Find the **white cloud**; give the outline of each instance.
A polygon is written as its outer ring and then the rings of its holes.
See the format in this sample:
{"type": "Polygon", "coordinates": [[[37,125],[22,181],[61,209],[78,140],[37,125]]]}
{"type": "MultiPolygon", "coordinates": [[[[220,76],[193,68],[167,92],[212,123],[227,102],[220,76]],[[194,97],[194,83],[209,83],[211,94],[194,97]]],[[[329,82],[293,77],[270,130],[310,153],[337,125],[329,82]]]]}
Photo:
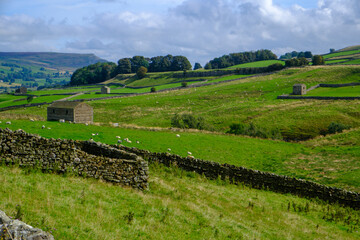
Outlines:
{"type": "MultiPolygon", "coordinates": [[[[83,22],[73,22],[71,18],[61,18],[49,19],[42,17],[32,17],[28,15],[0,15],[0,51],[31,51],[50,50],[74,52],[93,52],[104,58],[115,61],[123,57],[128,57],[136,55],[152,56],[170,54],[187,56],[192,62],[198,61],[203,64],[212,58],[233,52],[262,49],[271,49],[278,54],[293,50],[302,51],[309,50],[317,53],[326,52],[330,48],[341,48],[348,45],[359,44],[358,40],[360,36],[360,0],[320,0],[316,9],[305,8],[295,4],[286,8],[277,5],[271,0],[171,0],[172,5],[166,14],[144,9],[134,11],[128,7],[122,10],[92,11],[90,15],[81,15],[83,22]]],[[[135,3],[129,1],[93,0],[93,4],[110,6],[115,3],[125,7],[135,3]]],[[[84,7],[83,12],[87,11],[85,1],[76,1],[77,6],[84,7]]],[[[152,3],[157,6],[169,1],[157,0],[152,3]]],[[[147,0],[137,0],[138,3],[151,4],[147,0]]]]}

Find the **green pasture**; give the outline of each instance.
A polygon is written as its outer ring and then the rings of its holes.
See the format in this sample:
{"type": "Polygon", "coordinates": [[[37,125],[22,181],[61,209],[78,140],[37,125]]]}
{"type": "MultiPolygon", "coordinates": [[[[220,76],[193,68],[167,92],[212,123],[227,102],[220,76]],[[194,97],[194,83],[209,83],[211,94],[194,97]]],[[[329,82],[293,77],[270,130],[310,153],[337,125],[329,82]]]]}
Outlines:
{"type": "MultiPolygon", "coordinates": [[[[87,140],[91,139],[108,144],[117,144],[117,136],[130,139],[132,143],[122,142],[126,146],[144,149],[154,152],[166,152],[186,156],[191,152],[194,157],[221,163],[226,163],[279,174],[297,177],[352,190],[360,191],[360,150],[359,146],[347,142],[340,144],[341,139],[333,140],[329,146],[321,143],[326,139],[331,139],[331,135],[313,141],[311,145],[306,142],[300,143],[293,143],[247,137],[195,131],[180,131],[149,129],[138,129],[111,127],[108,124],[101,126],[52,122],[21,120],[11,120],[12,125],[4,124],[8,119],[3,119],[0,127],[7,127],[15,130],[20,128],[28,132],[38,134],[44,137],[53,138],[87,140]],[[340,163],[336,159],[343,159],[340,163]],[[99,134],[93,137],[93,133],[99,134]],[[45,125],[45,130],[41,127],[45,125]]],[[[349,139],[359,137],[359,129],[346,133],[349,139]]],[[[46,112],[46,107],[41,109],[46,112]]]]}
{"type": "Polygon", "coordinates": [[[356,49],[358,50],[345,51],[339,52],[323,55],[324,59],[327,59],[335,57],[350,55],[358,53],[360,53],[360,49],[356,49]]]}
{"type": "Polygon", "coordinates": [[[308,92],[306,95],[309,96],[319,96],[338,97],[360,97],[360,86],[352,86],[348,87],[330,88],[323,87],[317,88],[313,90],[308,92]]]}
{"type": "MultiPolygon", "coordinates": [[[[32,101],[29,103],[39,103],[45,102],[50,103],[54,101],[62,99],[66,97],[68,97],[68,95],[53,95],[55,96],[50,96],[34,97],[32,101]]],[[[9,100],[1,102],[0,103],[0,108],[5,107],[18,105],[27,104],[30,102],[27,101],[26,96],[22,96],[18,99],[25,99],[21,101],[19,101],[9,100]]]]}
{"type": "Polygon", "coordinates": [[[277,63],[281,63],[279,64],[285,65],[285,62],[280,60],[265,60],[263,61],[259,61],[247,63],[237,65],[229,67],[229,69],[238,68],[252,68],[263,67],[267,67],[271,65],[277,63]]]}
{"type": "Polygon", "coordinates": [[[0,180],[2,184],[2,200],[0,206],[8,215],[15,216],[21,207],[21,219],[29,225],[51,232],[56,239],[178,239],[356,239],[360,238],[358,221],[360,217],[359,211],[332,205],[328,205],[320,201],[309,200],[289,195],[278,194],[267,191],[251,189],[242,185],[231,185],[224,181],[210,181],[199,175],[185,172],[175,168],[168,168],[155,164],[150,164],[149,190],[144,192],[118,186],[96,180],[72,176],[63,176],[0,166],[0,180]]]}
{"type": "Polygon", "coordinates": [[[348,61],[341,64],[348,65],[354,64],[355,65],[360,64],[360,59],[356,59],[354,60],[348,61]]]}
{"type": "MultiPolygon", "coordinates": [[[[189,113],[195,116],[202,116],[208,126],[207,130],[222,132],[228,131],[230,125],[234,123],[254,124],[270,131],[279,130],[285,138],[302,140],[315,137],[325,130],[332,121],[337,121],[355,127],[360,126],[360,120],[355,113],[360,111],[358,101],[285,100],[278,100],[277,96],[291,93],[294,83],[304,83],[309,87],[321,83],[342,83],[358,81],[360,74],[360,68],[355,66],[324,66],[322,67],[312,67],[287,69],[272,75],[240,79],[232,82],[222,83],[216,85],[194,88],[185,88],[174,91],[112,99],[93,101],[88,103],[94,107],[94,121],[100,123],[117,122],[133,126],[169,128],[171,124],[171,118],[176,114],[189,113]]],[[[35,114],[43,119],[46,119],[46,112],[35,112],[31,109],[18,109],[7,112],[17,116],[35,114]]],[[[91,98],[93,94],[78,96],[78,99],[91,98]]],[[[146,92],[151,89],[141,89],[146,92]]]]}
{"type": "Polygon", "coordinates": [[[348,59],[341,59],[337,60],[329,60],[325,61],[325,64],[331,64],[342,63],[348,61],[348,59]]]}

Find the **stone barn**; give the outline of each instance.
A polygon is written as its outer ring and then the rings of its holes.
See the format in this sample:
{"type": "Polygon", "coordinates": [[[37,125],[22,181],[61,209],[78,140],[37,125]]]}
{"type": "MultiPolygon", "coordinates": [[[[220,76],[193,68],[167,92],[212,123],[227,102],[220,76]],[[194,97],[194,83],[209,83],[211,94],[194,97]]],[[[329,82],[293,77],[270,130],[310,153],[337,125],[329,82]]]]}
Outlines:
{"type": "Polygon", "coordinates": [[[26,94],[27,92],[27,88],[23,86],[22,86],[14,91],[16,92],[14,93],[21,94],[26,94]]]}
{"type": "Polygon", "coordinates": [[[50,121],[58,121],[62,119],[66,121],[69,121],[77,123],[92,123],[93,121],[93,108],[89,105],[83,102],[58,101],[50,105],[47,109],[47,120],[50,121]]]}
{"type": "Polygon", "coordinates": [[[110,88],[106,86],[103,86],[101,89],[101,94],[110,94],[110,88]]]}
{"type": "Polygon", "coordinates": [[[294,84],[293,87],[293,93],[291,94],[296,95],[305,95],[306,93],[306,85],[304,84],[294,84]]]}

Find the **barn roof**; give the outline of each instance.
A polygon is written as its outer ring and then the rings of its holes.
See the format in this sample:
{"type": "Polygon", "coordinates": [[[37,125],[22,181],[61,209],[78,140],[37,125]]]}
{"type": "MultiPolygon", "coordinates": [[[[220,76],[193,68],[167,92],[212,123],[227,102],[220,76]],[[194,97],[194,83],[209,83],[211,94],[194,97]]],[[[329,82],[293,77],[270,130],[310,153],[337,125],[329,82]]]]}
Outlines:
{"type": "Polygon", "coordinates": [[[60,101],[52,103],[49,107],[54,108],[62,108],[73,109],[82,104],[86,104],[82,102],[65,101],[60,101]]]}

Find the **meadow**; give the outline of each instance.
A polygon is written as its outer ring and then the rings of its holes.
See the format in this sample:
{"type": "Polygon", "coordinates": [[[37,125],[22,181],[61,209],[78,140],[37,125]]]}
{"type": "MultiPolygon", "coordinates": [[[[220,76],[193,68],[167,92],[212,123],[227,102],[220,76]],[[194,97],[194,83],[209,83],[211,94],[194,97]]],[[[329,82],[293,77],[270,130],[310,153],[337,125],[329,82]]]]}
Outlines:
{"type": "Polygon", "coordinates": [[[320,201],[304,199],[289,195],[276,194],[265,190],[255,190],[242,185],[231,185],[221,180],[211,181],[197,174],[182,171],[174,167],[168,168],[154,163],[150,165],[149,191],[142,192],[105,183],[100,181],[73,176],[61,176],[43,173],[32,170],[0,166],[0,179],[2,183],[0,208],[11,216],[16,216],[31,225],[52,233],[56,239],[246,239],[356,239],[360,238],[359,229],[360,212],[354,210],[324,203],[320,201]]]}
{"type": "Polygon", "coordinates": [[[323,96],[342,97],[360,97],[360,86],[353,86],[349,87],[331,88],[322,87],[318,88],[308,92],[306,95],[309,96],[323,96]]]}
{"type": "MultiPolygon", "coordinates": [[[[126,146],[149,150],[153,152],[168,152],[186,157],[189,151],[196,158],[241,166],[314,181],[323,184],[360,192],[360,130],[359,101],[277,100],[278,95],[291,93],[293,84],[304,83],[309,87],[321,83],[338,83],[359,82],[360,68],[356,66],[311,66],[302,68],[291,68],[269,75],[251,77],[204,87],[190,88],[122,98],[92,101],[88,103],[94,107],[94,124],[89,125],[52,122],[46,122],[46,106],[17,109],[0,113],[0,128],[20,129],[49,138],[92,140],[110,144],[117,144],[117,136],[131,139],[132,143],[122,142],[126,146]],[[246,136],[225,134],[232,123],[252,124],[270,130],[279,129],[284,137],[305,141],[285,141],[255,138],[246,136]],[[186,113],[205,118],[208,130],[187,130],[171,128],[171,118],[177,113],[186,113]],[[350,125],[351,129],[340,133],[323,136],[323,132],[332,121],[350,125]],[[120,127],[114,127],[113,123],[118,123],[120,127]]],[[[148,191],[142,192],[76,176],[61,176],[41,173],[34,170],[0,166],[0,180],[3,184],[0,208],[15,217],[21,205],[23,220],[29,224],[52,232],[57,239],[262,239],[359,239],[359,211],[293,196],[273,193],[265,190],[255,190],[242,185],[233,185],[221,180],[208,180],[202,176],[171,167],[150,163],[150,187],[148,191]]],[[[226,76],[221,79],[231,80],[240,76],[226,76]]],[[[112,91],[128,90],[112,86],[112,91]]],[[[92,93],[81,96],[100,95],[92,93]]]]}
{"type": "Polygon", "coordinates": [[[285,65],[285,62],[281,60],[266,60],[262,61],[259,61],[247,63],[237,65],[229,67],[229,69],[240,68],[246,68],[267,67],[271,65],[277,63],[281,63],[279,64],[285,65]]]}

